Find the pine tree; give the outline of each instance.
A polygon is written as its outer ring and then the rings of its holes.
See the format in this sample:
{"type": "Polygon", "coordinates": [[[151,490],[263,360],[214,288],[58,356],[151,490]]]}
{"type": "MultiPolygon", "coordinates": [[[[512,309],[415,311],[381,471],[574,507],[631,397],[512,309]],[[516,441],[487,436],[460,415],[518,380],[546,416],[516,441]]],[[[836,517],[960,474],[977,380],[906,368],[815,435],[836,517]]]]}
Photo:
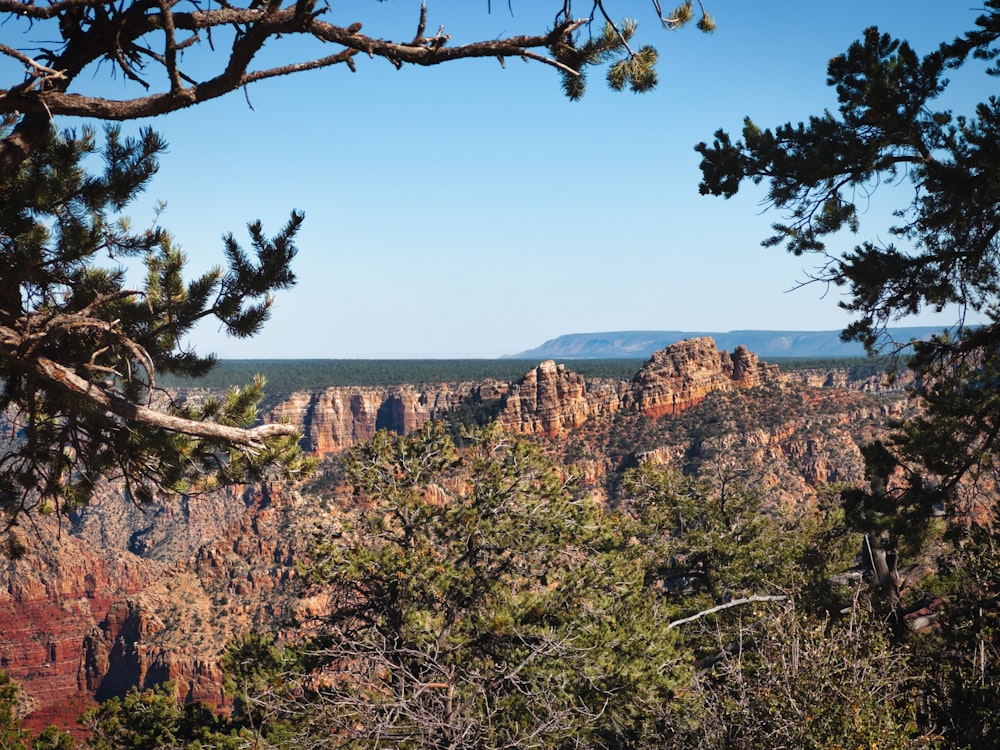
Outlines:
{"type": "MultiPolygon", "coordinates": [[[[968,113],[956,115],[936,103],[948,87],[947,73],[976,60],[995,62],[1000,31],[1000,0],[988,0],[974,30],[922,57],[907,43],[872,28],[828,65],[828,83],[836,89],[840,109],[811,117],[808,122],[763,129],[747,118],[739,141],[720,129],[711,145],[701,142],[702,193],[730,197],[746,182],[766,185],[768,204],[784,213],[765,246],[783,245],[795,255],[816,254],[821,260],[814,279],[844,289],[843,307],[855,316],[843,337],[863,341],[871,351],[887,343],[887,327],[899,318],[927,310],[959,309],[957,325],[926,342],[889,342],[897,354],[906,352],[920,414],[896,425],[894,437],[865,449],[870,487],[843,493],[846,522],[865,535],[861,553],[894,629],[894,643],[906,642],[922,656],[927,700],[939,728],[960,746],[993,746],[997,740],[995,695],[1000,679],[993,639],[1000,582],[995,561],[996,522],[1000,508],[1000,210],[1000,104],[992,95],[968,113]],[[861,232],[864,207],[858,199],[890,185],[906,192],[895,213],[890,242],[864,240],[847,252],[837,253],[828,244],[831,237],[861,232]],[[932,600],[932,594],[947,604],[935,621],[941,638],[910,639],[905,617],[932,600]],[[936,563],[938,575],[920,587],[902,568],[913,561],[936,563]]],[[[1000,71],[993,65],[984,74],[997,77],[1000,71]]]]}
{"type": "Polygon", "coordinates": [[[94,132],[51,134],[47,144],[0,185],[0,337],[0,410],[12,433],[0,459],[0,507],[9,526],[26,510],[63,512],[87,502],[101,479],[121,479],[130,498],[139,503],[162,491],[174,492],[257,477],[276,464],[292,475],[307,468],[300,454],[294,429],[287,425],[255,425],[263,381],[196,404],[175,402],[155,381],[160,372],[196,376],[213,367],[214,358],[197,356],[185,343],[185,337],[201,319],[216,318],[232,336],[251,337],[268,318],[273,291],[290,287],[296,280],[289,266],[296,253],[294,238],[304,217],[296,212],[275,238],[267,238],[258,222],[249,225],[253,250],[249,255],[231,235],[224,240],[226,263],[187,283],[181,278],[186,258],[167,231],[158,225],[138,232],[121,213],[151,179],[165,145],[156,133],[146,129],[138,139],[125,139],[111,126],[100,148],[94,132]],[[130,279],[124,265],[133,258],[145,266],[145,279],[130,279]],[[83,162],[89,156],[101,156],[105,166],[99,174],[87,174],[83,162]]]}
{"type": "Polygon", "coordinates": [[[970,55],[995,56],[990,48],[1000,17],[1000,3],[993,0],[977,23],[982,28],[921,58],[908,44],[872,28],[829,64],[829,84],[838,90],[839,116],[828,112],[799,124],[763,130],[747,118],[741,142],[719,130],[712,145],[698,144],[703,169],[702,193],[732,197],[744,181],[768,184],[767,202],[787,214],[764,245],[784,245],[793,254],[817,253],[821,260],[814,279],[845,289],[843,307],[856,316],[842,336],[862,341],[873,351],[887,342],[887,327],[896,319],[926,310],[958,309],[960,316],[955,327],[926,342],[912,342],[908,363],[917,378],[913,390],[925,407],[922,415],[901,427],[892,445],[871,451],[874,485],[868,504],[889,503],[911,515],[931,516],[942,508],[952,516],[969,513],[969,487],[983,488],[994,480],[1000,433],[1000,389],[996,375],[1000,368],[1000,271],[997,218],[1000,213],[1000,106],[992,99],[977,106],[973,114],[956,116],[934,104],[946,89],[946,71],[966,63],[970,55]],[[898,211],[891,242],[865,241],[839,256],[828,248],[827,237],[861,230],[862,211],[856,200],[874,185],[898,182],[905,176],[914,188],[898,211]]]}
{"type": "Polygon", "coordinates": [[[0,671],[0,747],[7,748],[11,750],[27,750],[27,742],[29,734],[23,727],[18,712],[17,700],[19,692],[17,685],[4,673],[0,671]]]}

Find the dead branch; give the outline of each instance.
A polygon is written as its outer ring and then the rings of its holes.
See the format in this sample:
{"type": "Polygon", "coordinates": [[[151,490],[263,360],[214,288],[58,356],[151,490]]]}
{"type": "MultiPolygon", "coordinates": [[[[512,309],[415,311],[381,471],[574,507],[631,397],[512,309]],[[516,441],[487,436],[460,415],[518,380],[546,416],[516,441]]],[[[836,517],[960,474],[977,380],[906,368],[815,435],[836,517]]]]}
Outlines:
{"type": "Polygon", "coordinates": [[[750,603],[761,602],[786,601],[788,597],[784,595],[754,595],[747,597],[734,600],[699,612],[691,616],[670,622],[667,627],[668,630],[684,624],[690,623],[703,617],[712,614],[734,607],[750,603]]]}
{"type": "Polygon", "coordinates": [[[58,385],[81,397],[91,404],[127,421],[199,438],[224,441],[233,444],[255,449],[262,449],[266,440],[271,437],[294,435],[297,431],[293,425],[273,423],[250,428],[240,428],[217,423],[186,419],[165,413],[133,403],[106,391],[80,376],[70,368],[42,356],[32,362],[34,372],[53,384],[58,385]]]}

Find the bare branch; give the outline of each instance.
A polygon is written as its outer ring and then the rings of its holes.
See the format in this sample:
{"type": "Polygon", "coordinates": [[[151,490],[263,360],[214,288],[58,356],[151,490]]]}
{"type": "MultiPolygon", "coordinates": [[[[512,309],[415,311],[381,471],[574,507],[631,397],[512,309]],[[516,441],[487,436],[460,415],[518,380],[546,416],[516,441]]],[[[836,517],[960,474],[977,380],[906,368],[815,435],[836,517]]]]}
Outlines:
{"type": "Polygon", "coordinates": [[[158,0],[164,22],[165,41],[164,62],[170,80],[171,92],[177,92],[182,88],[181,79],[178,73],[176,61],[176,55],[177,47],[172,13],[166,0],[158,0]]]}
{"type": "Polygon", "coordinates": [[[43,79],[66,79],[65,72],[56,70],[41,64],[30,57],[4,44],[0,44],[0,53],[7,55],[25,64],[27,73],[34,74],[30,76],[30,80],[43,79]]]}
{"type": "MultiPolygon", "coordinates": [[[[38,113],[92,117],[111,120],[123,120],[160,115],[223,95],[255,81],[346,63],[358,52],[385,59],[398,66],[405,63],[428,66],[466,58],[519,56],[541,62],[573,74],[579,73],[531,50],[549,46],[564,35],[579,29],[586,21],[567,21],[546,34],[480,41],[453,47],[446,46],[447,37],[441,34],[427,39],[421,33],[410,43],[397,43],[360,34],[360,24],[343,27],[311,19],[306,28],[293,8],[264,12],[254,9],[226,8],[188,13],[171,13],[165,2],[163,12],[125,18],[117,49],[97,49],[90,51],[84,63],[104,55],[114,55],[128,72],[132,69],[118,56],[126,44],[164,66],[170,79],[170,91],[149,96],[120,100],[65,93],[69,82],[79,70],[67,70],[59,87],[38,91],[18,86],[0,92],[0,113],[38,113]],[[223,73],[186,87],[182,86],[182,77],[176,67],[175,52],[180,48],[174,36],[178,28],[190,31],[208,30],[221,26],[234,26],[247,29],[235,40],[223,73]],[[251,72],[248,67],[257,51],[271,36],[307,34],[319,40],[341,46],[344,50],[315,60],[251,72]],[[140,36],[159,29],[167,35],[164,55],[154,55],[133,44],[140,36]]],[[[9,2],[0,2],[0,12],[13,12],[9,2]]],[[[418,32],[422,32],[426,20],[422,19],[418,32]]],[[[26,64],[31,59],[17,53],[26,64]]],[[[89,5],[85,2],[66,5],[89,5]]]]}
{"type": "Polygon", "coordinates": [[[62,115],[120,121],[159,116],[225,95],[256,81],[343,64],[354,72],[358,53],[385,60],[397,68],[407,64],[431,66],[463,59],[516,57],[553,67],[565,76],[580,77],[583,71],[544,53],[567,39],[594,19],[570,19],[568,2],[553,27],[545,33],[481,40],[452,46],[443,26],[432,36],[427,36],[428,10],[422,5],[415,34],[411,41],[393,41],[362,34],[360,23],[339,25],[319,19],[330,7],[314,12],[312,2],[301,0],[284,5],[278,0],[265,3],[253,0],[240,7],[228,1],[207,6],[192,2],[187,11],[178,11],[179,0],[149,0],[128,4],[107,3],[102,0],[56,0],[46,3],[0,0],[0,15],[14,22],[21,19],[48,27],[58,18],[57,45],[43,52],[44,65],[9,45],[0,45],[0,53],[24,63],[28,70],[27,78],[0,89],[0,113],[19,117],[12,131],[0,140],[0,175],[9,174],[45,141],[52,118],[62,115]],[[113,99],[70,89],[87,66],[102,61],[109,61],[128,79],[150,90],[133,97],[113,99]],[[264,45],[276,37],[314,39],[337,48],[322,57],[254,70],[252,64],[264,45]],[[230,34],[228,52],[221,52],[219,68],[186,73],[180,69],[179,52],[205,40],[214,51],[218,44],[212,33],[230,34]],[[166,81],[156,82],[157,70],[166,81]]]}
{"type": "Polygon", "coordinates": [[[255,449],[263,449],[265,440],[273,437],[294,435],[298,432],[293,425],[272,423],[250,428],[239,428],[217,423],[186,419],[134,404],[100,388],[80,376],[71,369],[41,356],[33,362],[34,372],[52,383],[57,384],[83,398],[93,405],[130,422],[158,428],[194,437],[222,441],[255,449]]]}
{"type": "Polygon", "coordinates": [[[708,615],[734,607],[750,603],[761,602],[784,601],[789,597],[782,595],[754,595],[752,596],[738,599],[701,611],[689,617],[673,621],[668,624],[667,629],[672,629],[678,626],[692,622],[708,615]]]}
{"type": "MultiPolygon", "coordinates": [[[[521,58],[534,60],[552,66],[565,73],[577,77],[581,75],[580,71],[574,69],[552,58],[538,54],[529,50],[526,50],[521,53],[521,58]]],[[[503,65],[504,56],[500,56],[501,65],[503,65]]]]}
{"type": "Polygon", "coordinates": [[[186,419],[135,404],[100,387],[77,374],[73,369],[42,356],[26,358],[16,356],[16,350],[23,342],[23,338],[10,328],[0,325],[0,345],[7,349],[3,356],[11,361],[17,361],[23,367],[48,382],[71,392],[110,415],[145,426],[159,428],[197,438],[225,441],[237,445],[260,450],[268,438],[297,434],[296,428],[289,424],[266,424],[251,428],[241,428],[217,423],[186,419]]]}

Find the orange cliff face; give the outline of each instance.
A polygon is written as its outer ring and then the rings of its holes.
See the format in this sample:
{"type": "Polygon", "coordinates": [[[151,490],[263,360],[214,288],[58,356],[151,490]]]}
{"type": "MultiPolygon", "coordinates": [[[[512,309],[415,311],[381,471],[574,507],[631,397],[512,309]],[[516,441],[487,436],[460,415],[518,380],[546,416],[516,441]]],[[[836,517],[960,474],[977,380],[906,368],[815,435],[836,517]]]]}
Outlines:
{"type": "Polygon", "coordinates": [[[630,382],[587,381],[581,376],[550,360],[542,363],[509,388],[498,422],[516,432],[554,437],[580,426],[590,418],[607,416],[621,409],[634,409],[651,418],[678,413],[697,404],[714,391],[757,386],[781,377],[776,367],[761,364],[755,355],[740,345],[732,355],[718,349],[710,337],[682,341],[654,354],[630,382]]]}
{"type": "Polygon", "coordinates": [[[543,362],[511,385],[498,382],[443,384],[417,387],[333,387],[322,391],[297,393],[269,413],[269,420],[287,420],[302,427],[305,450],[319,456],[338,453],[372,437],[380,428],[406,435],[472,397],[482,400],[501,399],[501,407],[497,422],[517,433],[554,437],[578,427],[592,417],[607,416],[622,408],[634,408],[654,418],[694,406],[715,390],[754,386],[779,376],[775,367],[763,365],[744,346],[737,347],[732,355],[718,350],[710,337],[681,341],[655,354],[632,381],[586,380],[580,375],[551,360],[543,362]]]}
{"type": "Polygon", "coordinates": [[[752,387],[778,379],[780,375],[774,366],[762,365],[756,355],[739,345],[731,356],[726,351],[719,351],[711,338],[705,337],[680,342],[654,354],[650,360],[633,379],[631,391],[625,405],[634,408],[646,416],[654,418],[670,414],[675,414],[698,404],[714,391],[752,387]]]}
{"type": "Polygon", "coordinates": [[[504,405],[497,421],[508,429],[524,434],[542,435],[552,437],[580,426],[590,418],[599,414],[614,413],[621,401],[621,389],[624,384],[604,384],[603,388],[587,383],[582,376],[566,369],[564,365],[549,360],[530,371],[518,382],[512,385],[504,400],[504,405]]]}

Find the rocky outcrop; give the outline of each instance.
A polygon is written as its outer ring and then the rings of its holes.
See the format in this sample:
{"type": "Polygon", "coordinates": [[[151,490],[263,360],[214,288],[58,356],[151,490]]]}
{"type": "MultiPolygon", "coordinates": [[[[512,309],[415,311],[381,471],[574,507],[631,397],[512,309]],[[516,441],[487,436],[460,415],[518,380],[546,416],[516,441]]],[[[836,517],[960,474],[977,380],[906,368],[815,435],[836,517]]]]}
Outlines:
{"type": "Polygon", "coordinates": [[[246,518],[248,502],[241,491],[173,498],[166,502],[139,507],[125,499],[114,486],[100,488],[89,506],[69,518],[35,517],[25,538],[26,556],[16,560],[3,560],[4,581],[0,588],[0,668],[21,684],[27,700],[29,726],[37,730],[53,722],[69,728],[96,696],[112,695],[123,683],[100,686],[102,675],[130,673],[128,685],[141,687],[158,683],[165,674],[178,681],[178,690],[203,698],[219,698],[220,675],[216,661],[185,663],[173,672],[163,666],[174,658],[163,651],[131,652],[122,644],[137,640],[129,634],[143,634],[139,642],[149,642],[148,634],[163,627],[147,616],[158,607],[137,607],[132,597],[157,588],[162,580],[177,581],[176,569],[233,524],[246,518]],[[116,633],[102,650],[91,648],[96,630],[116,633]]]}
{"type": "Polygon", "coordinates": [[[710,337],[679,342],[654,355],[632,381],[587,380],[563,365],[550,360],[543,362],[512,385],[498,382],[441,384],[422,387],[366,388],[336,387],[317,392],[296,393],[269,413],[269,420],[287,420],[302,427],[305,450],[320,456],[339,452],[372,437],[379,428],[406,434],[469,400],[484,402],[500,399],[498,422],[514,432],[553,437],[578,427],[592,417],[607,416],[622,408],[634,408],[651,417],[677,413],[698,403],[714,390],[756,386],[779,378],[778,368],[760,363],[755,355],[740,345],[732,354],[718,350],[710,337]]]}
{"type": "Polygon", "coordinates": [[[910,370],[902,369],[891,378],[887,373],[853,375],[850,369],[805,369],[792,371],[784,375],[788,380],[798,382],[811,387],[843,389],[871,393],[901,393],[914,384],[914,374],[910,370]]]}
{"type": "MultiPolygon", "coordinates": [[[[214,642],[209,648],[203,639],[203,617],[195,613],[206,608],[203,598],[194,594],[198,587],[188,571],[178,570],[171,575],[172,586],[153,585],[149,591],[114,604],[100,623],[89,632],[83,641],[79,662],[81,688],[99,701],[123,696],[131,689],[147,689],[171,680],[174,684],[178,699],[187,702],[202,701],[220,705],[225,699],[222,687],[221,650],[214,642]],[[163,591],[176,591],[179,585],[189,590],[187,595],[178,591],[175,597],[164,598],[163,591]]],[[[239,635],[226,621],[226,630],[230,636],[239,635]]]]}
{"type": "Polygon", "coordinates": [[[606,382],[587,383],[582,376],[569,370],[563,365],[549,360],[530,371],[519,381],[511,386],[503,401],[503,407],[496,421],[510,429],[521,433],[554,436],[579,426],[595,415],[612,413],[620,407],[625,384],[614,384],[606,382]]]}
{"type": "Polygon", "coordinates": [[[542,363],[509,389],[498,421],[509,429],[523,433],[553,437],[578,427],[592,417],[605,417],[621,409],[634,409],[651,418],[678,413],[697,404],[713,391],[752,387],[777,380],[780,376],[776,367],[762,364],[754,354],[740,345],[732,355],[718,350],[711,338],[699,338],[677,343],[653,355],[631,382],[585,381],[583,377],[550,360],[542,363]]]}
{"type": "Polygon", "coordinates": [[[732,355],[724,351],[719,351],[711,338],[703,337],[680,342],[654,354],[633,380],[625,405],[636,409],[646,416],[654,418],[669,414],[676,414],[701,402],[709,394],[715,391],[757,386],[780,377],[775,367],[761,364],[755,355],[742,346],[737,346],[732,355]]]}

